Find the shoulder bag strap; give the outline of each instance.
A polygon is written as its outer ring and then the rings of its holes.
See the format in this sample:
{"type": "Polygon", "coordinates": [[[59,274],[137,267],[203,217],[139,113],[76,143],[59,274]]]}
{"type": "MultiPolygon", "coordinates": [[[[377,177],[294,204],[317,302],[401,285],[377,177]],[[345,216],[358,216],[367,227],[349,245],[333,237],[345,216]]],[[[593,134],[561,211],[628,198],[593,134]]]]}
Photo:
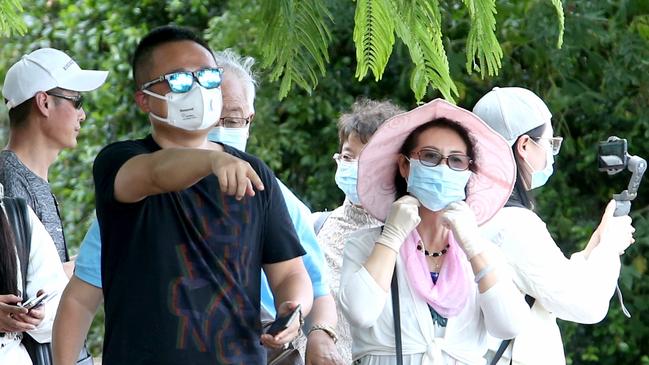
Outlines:
{"type": "Polygon", "coordinates": [[[321,211],[323,212],[318,212],[317,218],[314,222],[314,231],[316,235],[318,234],[329,217],[331,215],[332,211],[321,211]]]}
{"type": "MultiPolygon", "coordinates": [[[[503,340],[500,345],[494,357],[490,363],[490,365],[496,365],[504,353],[507,348],[513,340],[514,339],[509,339],[507,340],[503,340]]],[[[535,300],[536,299],[528,295],[525,295],[525,299],[530,308],[534,305],[535,300]]],[[[510,359],[510,365],[512,364],[513,359],[510,359]]]]}
{"type": "Polygon", "coordinates": [[[396,355],[396,365],[403,365],[403,357],[402,342],[400,320],[400,311],[397,275],[396,264],[394,270],[391,283],[391,292],[393,312],[394,324],[395,335],[396,355]]]}

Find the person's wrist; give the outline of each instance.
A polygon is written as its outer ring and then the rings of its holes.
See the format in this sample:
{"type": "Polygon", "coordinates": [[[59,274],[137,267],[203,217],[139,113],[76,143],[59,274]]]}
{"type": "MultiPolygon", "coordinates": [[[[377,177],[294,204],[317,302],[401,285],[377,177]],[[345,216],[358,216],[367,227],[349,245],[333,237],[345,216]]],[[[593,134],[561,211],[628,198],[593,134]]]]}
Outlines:
{"type": "Polygon", "coordinates": [[[312,334],[319,334],[321,333],[326,334],[335,344],[338,340],[338,337],[336,332],[334,328],[331,326],[327,324],[322,323],[320,324],[314,324],[309,330],[307,336],[307,338],[311,337],[312,334]]]}

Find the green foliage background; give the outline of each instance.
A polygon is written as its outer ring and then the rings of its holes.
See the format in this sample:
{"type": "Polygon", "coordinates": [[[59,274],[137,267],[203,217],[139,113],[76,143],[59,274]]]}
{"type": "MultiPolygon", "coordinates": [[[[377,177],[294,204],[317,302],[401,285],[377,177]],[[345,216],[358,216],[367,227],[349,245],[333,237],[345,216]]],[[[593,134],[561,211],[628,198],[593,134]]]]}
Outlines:
{"type": "MultiPolygon", "coordinates": [[[[564,4],[565,30],[563,49],[557,49],[556,11],[549,2],[529,0],[497,0],[496,28],[504,55],[500,75],[484,79],[477,73],[467,74],[465,52],[471,19],[459,0],[440,2],[444,46],[449,59],[450,73],[458,90],[457,104],[469,108],[493,86],[525,86],[545,98],[553,114],[555,130],[566,138],[552,178],[537,198],[539,211],[566,255],[584,246],[611,194],[626,187],[629,174],[611,177],[597,171],[595,162],[596,142],[614,134],[628,139],[631,153],[649,158],[649,6],[647,0],[578,0],[564,4]]],[[[264,2],[251,0],[226,2],[145,0],[134,4],[104,0],[37,0],[24,2],[26,33],[0,38],[0,78],[21,55],[39,47],[49,46],[68,51],[83,67],[111,70],[108,83],[90,96],[78,148],[63,152],[49,174],[52,186],[61,201],[67,235],[75,251],[94,215],[91,165],[99,149],[111,141],[144,136],[149,128],[145,116],[137,111],[133,102],[129,58],[140,37],[155,26],[171,23],[193,27],[203,33],[215,50],[231,47],[246,55],[261,56],[265,29],[260,17],[264,2]]],[[[328,64],[312,94],[293,88],[286,99],[278,101],[279,83],[269,83],[269,72],[259,69],[261,84],[257,99],[257,117],[252,128],[249,151],[261,157],[313,210],[332,209],[344,198],[333,183],[334,165],[330,157],[337,149],[335,120],[359,96],[392,100],[409,109],[416,104],[410,88],[411,62],[407,48],[398,39],[381,81],[355,79],[354,7],[352,2],[325,0],[332,19],[328,64]]],[[[569,364],[649,364],[649,282],[646,257],[649,253],[648,182],[644,182],[633,208],[637,242],[623,257],[624,264],[620,284],[633,319],[625,319],[616,300],[612,300],[608,317],[598,325],[576,325],[560,321],[569,364]]],[[[103,315],[98,315],[89,338],[94,353],[101,353],[103,315]]],[[[6,111],[0,105],[1,137],[6,140],[6,111]]],[[[425,100],[439,97],[439,93],[427,89],[425,100]]]]}

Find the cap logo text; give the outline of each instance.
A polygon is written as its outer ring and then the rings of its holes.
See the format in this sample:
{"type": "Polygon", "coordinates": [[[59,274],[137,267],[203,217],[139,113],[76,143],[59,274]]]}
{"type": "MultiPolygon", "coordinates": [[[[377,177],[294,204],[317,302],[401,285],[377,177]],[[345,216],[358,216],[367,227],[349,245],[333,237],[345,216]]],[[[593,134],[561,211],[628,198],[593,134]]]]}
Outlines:
{"type": "Polygon", "coordinates": [[[64,70],[67,70],[69,67],[75,63],[74,60],[70,59],[63,67],[64,70]]]}

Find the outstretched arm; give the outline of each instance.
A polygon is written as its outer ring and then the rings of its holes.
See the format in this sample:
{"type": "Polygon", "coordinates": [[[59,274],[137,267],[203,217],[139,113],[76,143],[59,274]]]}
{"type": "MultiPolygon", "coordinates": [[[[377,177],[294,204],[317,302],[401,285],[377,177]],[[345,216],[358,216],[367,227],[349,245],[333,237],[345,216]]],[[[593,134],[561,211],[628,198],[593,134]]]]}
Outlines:
{"type": "Polygon", "coordinates": [[[117,201],[124,203],[132,203],[137,202],[149,196],[167,192],[180,191],[189,187],[208,175],[213,174],[217,176],[222,191],[229,195],[236,195],[237,199],[247,195],[254,196],[253,186],[260,190],[264,188],[260,178],[249,163],[224,152],[216,150],[181,148],[168,148],[151,153],[138,155],[125,162],[118,170],[114,182],[114,196],[117,201]]]}

